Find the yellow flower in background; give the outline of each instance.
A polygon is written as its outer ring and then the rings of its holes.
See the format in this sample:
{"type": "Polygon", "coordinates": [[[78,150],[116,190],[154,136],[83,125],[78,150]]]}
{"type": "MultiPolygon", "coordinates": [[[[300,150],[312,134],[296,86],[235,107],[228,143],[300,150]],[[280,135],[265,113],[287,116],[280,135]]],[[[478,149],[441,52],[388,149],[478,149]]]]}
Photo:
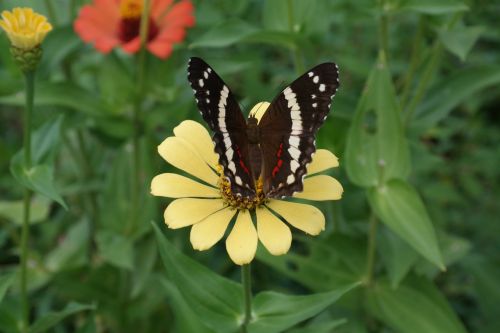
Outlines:
{"type": "Polygon", "coordinates": [[[3,11],[1,15],[0,26],[7,34],[8,37],[14,47],[24,50],[30,50],[38,46],[42,43],[48,32],[52,31],[52,25],[47,21],[46,17],[35,12],[30,8],[14,8],[12,12],[8,11],[3,11]]]}
{"type": "MultiPolygon", "coordinates": [[[[226,249],[233,262],[239,265],[247,264],[254,259],[259,240],[272,255],[281,255],[287,253],[291,245],[292,235],[289,225],[301,230],[311,235],[318,235],[325,228],[325,217],[319,209],[311,205],[272,198],[257,198],[247,205],[251,209],[241,209],[241,198],[231,197],[229,185],[223,174],[209,133],[202,125],[194,121],[186,120],[174,129],[174,136],[168,138],[159,145],[158,152],[168,163],[198,179],[198,181],[176,173],[164,173],[153,178],[151,185],[151,194],[176,199],[165,209],[164,218],[168,227],[174,229],[191,226],[190,240],[194,249],[206,251],[222,239],[231,221],[236,216],[235,222],[226,240],[226,249]],[[252,212],[255,211],[256,227],[252,220],[252,212]]],[[[328,150],[318,149],[308,169],[308,176],[304,180],[304,191],[294,194],[294,198],[317,201],[340,200],[343,190],[341,185],[335,178],[318,173],[338,166],[338,159],[328,150]]],[[[253,110],[266,110],[259,107],[260,103],[253,110]]],[[[255,114],[259,119],[261,114],[255,114]]]]}

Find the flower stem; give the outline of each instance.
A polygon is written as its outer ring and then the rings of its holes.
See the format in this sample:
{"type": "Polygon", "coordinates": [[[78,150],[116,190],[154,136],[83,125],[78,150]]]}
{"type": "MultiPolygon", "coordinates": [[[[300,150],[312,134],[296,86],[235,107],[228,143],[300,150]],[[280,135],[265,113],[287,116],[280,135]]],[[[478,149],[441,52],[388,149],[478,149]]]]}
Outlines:
{"type": "MultiPolygon", "coordinates": [[[[23,222],[21,234],[21,241],[20,245],[21,249],[21,273],[20,284],[22,308],[22,325],[21,332],[28,332],[29,324],[29,312],[30,308],[27,287],[27,271],[28,249],[30,214],[31,190],[25,187],[24,197],[23,222]]],[[[34,78],[35,74],[33,71],[25,72],[25,83],[26,95],[23,126],[24,164],[24,172],[28,172],[31,168],[31,116],[33,108],[34,94],[34,78]]]]}
{"type": "Polygon", "coordinates": [[[243,288],[244,298],[245,314],[243,321],[241,325],[241,333],[247,333],[247,327],[250,322],[252,314],[252,303],[251,280],[251,264],[247,264],[242,266],[242,272],[241,270],[243,288]]]}
{"type": "MultiPolygon", "coordinates": [[[[296,71],[299,75],[303,73],[304,69],[304,66],[302,56],[298,47],[295,47],[292,51],[292,53],[294,61],[294,66],[296,71]]],[[[292,34],[295,33],[294,13],[293,4],[293,0],[288,0],[288,19],[289,29],[292,34]]]]}
{"type": "Polygon", "coordinates": [[[140,158],[141,154],[140,149],[140,133],[142,124],[141,115],[141,110],[142,100],[144,96],[144,81],[145,71],[146,49],[149,24],[150,0],[144,0],[144,9],[141,16],[140,33],[141,47],[138,55],[137,64],[137,71],[136,75],[137,83],[136,89],[137,89],[135,98],[132,118],[133,134],[132,179],[131,197],[132,205],[131,224],[127,231],[131,234],[136,226],[138,218],[138,212],[140,196],[142,192],[140,187],[141,181],[141,171],[140,158]]]}
{"type": "Polygon", "coordinates": [[[367,262],[366,266],[365,285],[367,286],[371,286],[373,282],[374,269],[376,249],[376,239],[377,227],[378,223],[376,218],[374,214],[370,215],[369,226],[368,244],[367,253],[367,262]]]}

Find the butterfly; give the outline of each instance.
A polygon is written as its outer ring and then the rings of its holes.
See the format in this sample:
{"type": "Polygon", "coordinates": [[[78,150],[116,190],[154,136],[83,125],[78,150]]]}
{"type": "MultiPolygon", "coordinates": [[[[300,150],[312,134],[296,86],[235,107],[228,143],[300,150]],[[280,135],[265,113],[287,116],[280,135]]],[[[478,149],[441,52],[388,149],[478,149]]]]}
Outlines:
{"type": "Polygon", "coordinates": [[[246,120],[232,92],[216,72],[202,59],[194,57],[189,59],[188,72],[188,79],[193,90],[199,111],[213,132],[213,141],[226,179],[230,182],[231,192],[238,196],[252,198],[256,196],[256,187],[259,176],[263,183],[263,192],[267,198],[282,198],[303,191],[303,179],[307,172],[307,165],[311,162],[315,149],[315,135],[325,120],[330,110],[331,102],[339,86],[339,76],[338,67],[334,62],[323,63],[312,68],[283,89],[274,99],[259,121],[253,114],[246,120]]]}

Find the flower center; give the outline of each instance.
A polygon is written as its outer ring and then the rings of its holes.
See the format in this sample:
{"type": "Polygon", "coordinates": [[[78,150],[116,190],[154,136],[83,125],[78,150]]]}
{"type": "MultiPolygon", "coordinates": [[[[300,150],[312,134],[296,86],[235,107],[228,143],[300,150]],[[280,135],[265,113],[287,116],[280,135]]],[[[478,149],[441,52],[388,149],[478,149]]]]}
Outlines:
{"type": "Polygon", "coordinates": [[[229,206],[236,209],[246,209],[251,210],[256,208],[264,204],[267,200],[263,191],[263,184],[262,179],[257,180],[256,185],[256,196],[253,198],[246,197],[235,195],[231,190],[230,182],[226,178],[223,173],[222,166],[218,165],[217,170],[219,177],[218,186],[220,190],[222,197],[223,201],[229,206]]]}
{"type": "MultiPolygon", "coordinates": [[[[119,24],[118,35],[121,41],[125,43],[130,41],[139,36],[140,31],[140,27],[141,17],[143,9],[143,0],[122,0],[120,4],[120,15],[121,19],[119,24]]],[[[152,40],[158,35],[159,29],[157,25],[151,17],[149,17],[148,41],[152,40]]]]}
{"type": "Polygon", "coordinates": [[[125,19],[140,19],[142,13],[143,5],[143,1],[141,0],[122,0],[120,4],[120,16],[125,19]]]}

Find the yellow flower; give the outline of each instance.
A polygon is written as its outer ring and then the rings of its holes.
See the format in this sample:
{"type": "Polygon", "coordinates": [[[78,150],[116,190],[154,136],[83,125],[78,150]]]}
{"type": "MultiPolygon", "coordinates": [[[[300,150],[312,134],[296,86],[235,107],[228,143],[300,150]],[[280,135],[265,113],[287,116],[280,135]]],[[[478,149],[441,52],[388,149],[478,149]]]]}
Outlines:
{"type": "Polygon", "coordinates": [[[44,16],[34,12],[31,8],[14,8],[12,12],[7,11],[3,11],[1,15],[0,26],[7,34],[8,37],[14,47],[24,50],[30,50],[40,45],[46,36],[52,29],[51,25],[44,16]]]}
{"type": "MultiPolygon", "coordinates": [[[[247,264],[253,260],[259,240],[272,255],[281,255],[287,253],[291,245],[292,234],[288,224],[311,235],[318,235],[325,228],[325,217],[319,209],[307,204],[269,198],[257,201],[255,210],[256,226],[254,225],[249,209],[233,208],[227,198],[228,186],[218,164],[218,157],[214,151],[214,146],[207,130],[201,124],[187,119],[175,128],[173,137],[169,137],[159,145],[158,152],[168,163],[198,179],[202,182],[174,173],[164,173],[153,178],[151,185],[151,193],[156,196],[176,198],[165,210],[164,219],[169,228],[174,229],[191,226],[190,240],[194,249],[206,251],[222,239],[231,221],[236,216],[235,222],[226,241],[226,249],[233,262],[239,265],[247,264]]],[[[308,176],[304,180],[304,191],[294,195],[295,198],[317,201],[340,199],[343,191],[341,184],[331,176],[317,174],[338,165],[338,159],[328,150],[318,149],[308,169],[308,176]]],[[[266,102],[264,109],[260,103],[252,111],[258,110],[256,117],[260,117],[267,107],[266,102]]]]}

